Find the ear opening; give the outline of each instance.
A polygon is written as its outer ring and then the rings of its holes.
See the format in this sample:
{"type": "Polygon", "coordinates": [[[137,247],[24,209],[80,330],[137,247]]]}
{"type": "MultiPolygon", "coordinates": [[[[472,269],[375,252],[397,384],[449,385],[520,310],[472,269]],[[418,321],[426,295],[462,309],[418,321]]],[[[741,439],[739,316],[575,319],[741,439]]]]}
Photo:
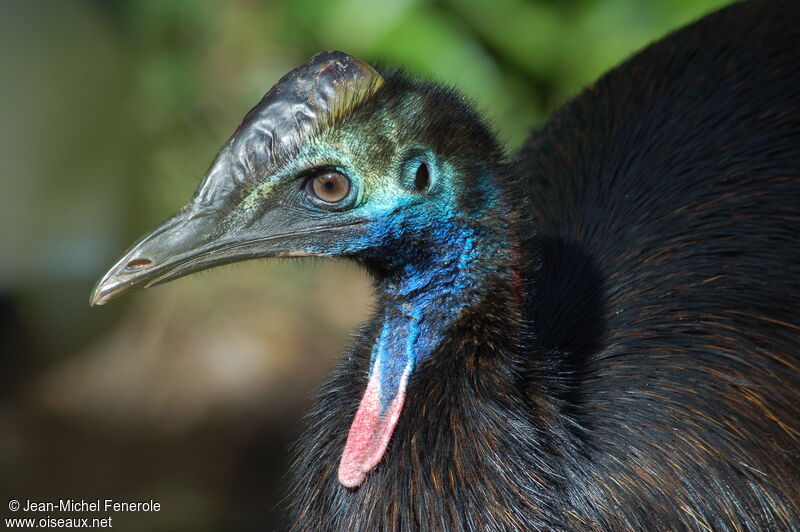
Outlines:
{"type": "Polygon", "coordinates": [[[427,161],[421,160],[418,166],[415,174],[414,183],[414,187],[417,192],[424,192],[429,187],[430,181],[430,173],[427,161]]]}

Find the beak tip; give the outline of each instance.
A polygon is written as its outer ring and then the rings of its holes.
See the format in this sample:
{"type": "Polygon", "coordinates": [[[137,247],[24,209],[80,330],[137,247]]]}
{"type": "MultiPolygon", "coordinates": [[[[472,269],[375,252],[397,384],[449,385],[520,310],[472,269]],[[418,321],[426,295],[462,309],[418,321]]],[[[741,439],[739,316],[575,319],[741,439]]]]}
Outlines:
{"type": "Polygon", "coordinates": [[[120,293],[119,280],[117,276],[117,267],[115,266],[104,275],[96,284],[93,288],[89,296],[89,306],[92,307],[104,305],[120,293]]]}
{"type": "Polygon", "coordinates": [[[122,270],[116,265],[100,279],[90,293],[88,302],[90,307],[101,306],[117,298],[134,290],[149,287],[157,283],[158,279],[154,280],[147,277],[143,277],[140,271],[138,276],[129,272],[122,270]]]}
{"type": "Polygon", "coordinates": [[[103,305],[105,304],[107,300],[104,296],[103,283],[99,283],[90,293],[89,302],[89,306],[91,307],[103,305]]]}

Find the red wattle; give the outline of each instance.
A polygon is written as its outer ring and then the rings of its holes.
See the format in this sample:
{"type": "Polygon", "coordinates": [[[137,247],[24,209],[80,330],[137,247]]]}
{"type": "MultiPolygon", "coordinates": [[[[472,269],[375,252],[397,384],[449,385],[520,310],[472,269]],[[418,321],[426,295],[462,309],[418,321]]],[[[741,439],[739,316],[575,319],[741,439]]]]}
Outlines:
{"type": "Polygon", "coordinates": [[[351,426],[338,471],[339,482],[345,487],[354,488],[360,485],[366,477],[367,473],[377,465],[383,456],[393,433],[402,409],[408,377],[408,367],[400,380],[400,384],[392,401],[386,410],[381,416],[379,399],[380,389],[380,366],[376,364],[351,426]]]}

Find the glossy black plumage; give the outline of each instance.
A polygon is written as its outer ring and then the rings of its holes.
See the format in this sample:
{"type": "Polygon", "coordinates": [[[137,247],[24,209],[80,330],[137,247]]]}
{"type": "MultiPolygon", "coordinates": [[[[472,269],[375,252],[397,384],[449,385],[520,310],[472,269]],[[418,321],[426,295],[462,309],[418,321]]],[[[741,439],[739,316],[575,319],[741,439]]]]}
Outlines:
{"type": "MultiPolygon", "coordinates": [[[[435,353],[412,375],[403,412],[383,460],[355,491],[337,483],[336,469],[350,424],[364,390],[372,345],[380,331],[379,318],[364,327],[350,352],[323,389],[304,438],[297,445],[290,525],[299,530],[784,530],[800,527],[800,4],[786,1],[756,1],[735,5],[665,38],[609,73],[560,110],[531,137],[512,163],[504,164],[467,143],[483,135],[461,127],[459,156],[493,172],[511,211],[486,213],[487,218],[512,236],[520,283],[512,276],[500,276],[487,286],[482,303],[463,312],[435,353]]],[[[385,89],[360,112],[397,100],[403,91],[420,90],[430,99],[447,103],[450,93],[426,93],[410,80],[388,77],[385,89]]],[[[452,107],[434,106],[421,140],[436,144],[436,134],[452,139],[452,107]]],[[[485,176],[467,172],[463,177],[462,203],[471,210],[470,192],[485,176]]]]}

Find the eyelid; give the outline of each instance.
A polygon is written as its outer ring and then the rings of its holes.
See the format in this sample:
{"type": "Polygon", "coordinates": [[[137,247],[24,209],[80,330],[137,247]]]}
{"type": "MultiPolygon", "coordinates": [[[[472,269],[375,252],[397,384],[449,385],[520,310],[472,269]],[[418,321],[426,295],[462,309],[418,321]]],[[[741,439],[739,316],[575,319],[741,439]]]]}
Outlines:
{"type": "Polygon", "coordinates": [[[343,174],[347,176],[348,174],[341,168],[335,165],[320,165],[300,172],[296,174],[295,179],[306,181],[319,175],[329,172],[338,172],[343,174]]]}

